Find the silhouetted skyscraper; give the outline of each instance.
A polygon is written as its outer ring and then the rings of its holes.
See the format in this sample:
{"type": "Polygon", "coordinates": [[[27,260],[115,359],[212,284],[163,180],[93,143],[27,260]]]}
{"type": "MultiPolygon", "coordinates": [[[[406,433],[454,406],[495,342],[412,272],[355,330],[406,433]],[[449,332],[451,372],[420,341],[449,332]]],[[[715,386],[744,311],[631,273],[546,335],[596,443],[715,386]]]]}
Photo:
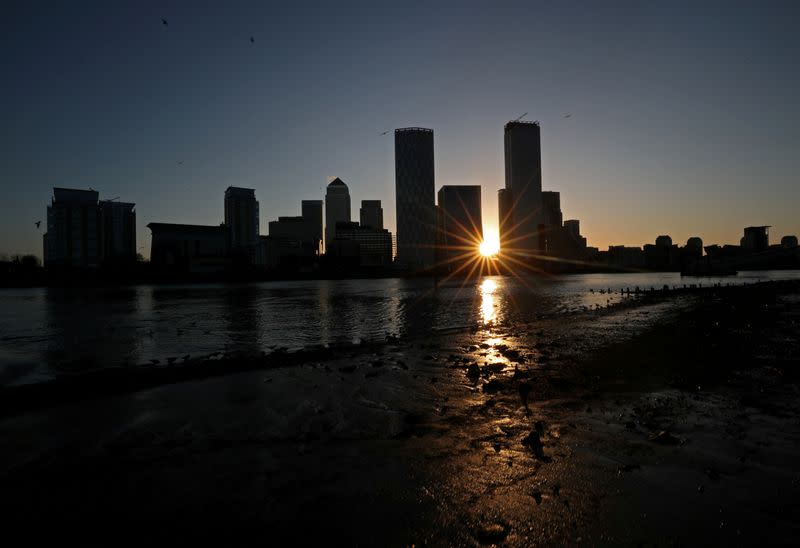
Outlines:
{"type": "Polygon", "coordinates": [[[549,228],[556,227],[561,228],[563,221],[563,216],[560,205],[560,193],[552,191],[542,191],[542,224],[549,228]]]}
{"type": "Polygon", "coordinates": [[[445,185],[438,191],[438,203],[440,215],[440,236],[439,240],[442,247],[440,257],[449,264],[477,256],[483,238],[481,204],[481,187],[477,185],[445,185]]]}
{"type": "MultiPolygon", "coordinates": [[[[568,220],[564,221],[563,225],[565,229],[572,237],[576,239],[580,237],[580,220],[568,220]]],[[[671,239],[669,244],[671,246],[671,239]]]]}
{"type": "Polygon", "coordinates": [[[136,219],[135,204],[107,200],[98,202],[101,208],[103,252],[104,260],[129,261],[136,260],[136,219]]]}
{"type": "Polygon", "coordinates": [[[247,257],[250,262],[255,262],[256,250],[259,240],[260,229],[259,222],[259,204],[256,200],[254,189],[234,187],[228,187],[225,192],[224,211],[225,225],[229,227],[230,249],[233,254],[247,257]]]}
{"type": "Polygon", "coordinates": [[[336,224],[340,222],[351,222],[351,208],[349,190],[347,186],[341,179],[337,177],[331,182],[327,186],[325,201],[325,244],[327,249],[328,243],[335,239],[336,224]]]}
{"type": "Polygon", "coordinates": [[[397,249],[397,262],[411,269],[423,269],[432,267],[435,260],[436,232],[435,189],[434,149],[433,130],[422,128],[402,128],[395,130],[395,172],[397,229],[396,233],[397,249]]]}
{"type": "Polygon", "coordinates": [[[60,188],[54,188],[51,205],[47,206],[47,232],[44,237],[44,265],[50,267],[63,267],[86,268],[99,266],[102,259],[102,221],[98,200],[99,192],[92,190],[83,190],[60,188]]]}
{"type": "Polygon", "coordinates": [[[506,253],[513,244],[512,230],[513,228],[513,220],[512,215],[513,199],[511,190],[506,188],[498,190],[498,217],[499,227],[500,253],[506,253]]]}
{"type": "Polygon", "coordinates": [[[506,124],[504,130],[505,176],[505,188],[512,191],[513,199],[512,212],[514,239],[512,247],[515,253],[524,258],[538,255],[540,249],[539,234],[539,225],[543,224],[540,128],[538,122],[511,121],[506,124]]]}
{"type": "Polygon", "coordinates": [[[361,227],[367,227],[375,229],[383,229],[383,211],[380,200],[362,200],[360,212],[360,223],[361,227]]]}
{"type": "Polygon", "coordinates": [[[301,214],[304,220],[308,225],[309,237],[311,238],[310,242],[319,254],[323,238],[323,200],[302,200],[301,205],[301,214]]]}

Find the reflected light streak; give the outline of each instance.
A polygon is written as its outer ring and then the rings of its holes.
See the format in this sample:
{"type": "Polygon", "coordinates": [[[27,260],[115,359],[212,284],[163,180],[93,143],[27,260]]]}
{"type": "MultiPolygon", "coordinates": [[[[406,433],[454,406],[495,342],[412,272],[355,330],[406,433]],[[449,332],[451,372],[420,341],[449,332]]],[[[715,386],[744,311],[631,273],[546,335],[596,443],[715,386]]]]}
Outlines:
{"type": "Polygon", "coordinates": [[[485,279],[480,287],[481,291],[481,312],[484,325],[492,324],[496,321],[497,317],[494,294],[497,288],[497,283],[493,280],[489,279],[485,279]]]}

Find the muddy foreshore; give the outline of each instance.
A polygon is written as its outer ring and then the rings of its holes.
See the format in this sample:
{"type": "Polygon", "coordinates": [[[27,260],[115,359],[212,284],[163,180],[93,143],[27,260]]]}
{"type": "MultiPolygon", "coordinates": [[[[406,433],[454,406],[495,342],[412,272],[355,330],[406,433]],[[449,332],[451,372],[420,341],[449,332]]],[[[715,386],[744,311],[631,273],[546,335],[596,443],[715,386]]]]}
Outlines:
{"type": "Polygon", "coordinates": [[[172,368],[120,381],[102,397],[91,389],[79,400],[66,384],[5,392],[0,430],[0,508],[8,531],[88,542],[199,541],[377,545],[508,544],[791,544],[800,529],[800,430],[798,393],[800,286],[790,281],[637,298],[610,309],[542,319],[536,323],[433,334],[424,340],[389,340],[382,344],[293,356],[235,357],[203,361],[208,371],[172,368]]]}

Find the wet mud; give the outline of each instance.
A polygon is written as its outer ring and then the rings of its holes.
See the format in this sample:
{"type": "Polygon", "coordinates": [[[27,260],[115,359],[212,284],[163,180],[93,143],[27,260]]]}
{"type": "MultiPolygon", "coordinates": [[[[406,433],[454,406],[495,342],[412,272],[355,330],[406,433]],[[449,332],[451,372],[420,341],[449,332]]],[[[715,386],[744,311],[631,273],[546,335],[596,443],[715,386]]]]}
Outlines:
{"type": "Polygon", "coordinates": [[[0,511],[10,528],[27,531],[30,539],[57,531],[63,539],[105,540],[266,542],[295,544],[444,545],[791,543],[800,522],[800,424],[798,420],[800,289],[786,282],[648,299],[523,325],[493,325],[410,340],[389,340],[373,347],[293,358],[290,367],[243,365],[240,372],[133,390],[10,413],[0,423],[0,511]]]}

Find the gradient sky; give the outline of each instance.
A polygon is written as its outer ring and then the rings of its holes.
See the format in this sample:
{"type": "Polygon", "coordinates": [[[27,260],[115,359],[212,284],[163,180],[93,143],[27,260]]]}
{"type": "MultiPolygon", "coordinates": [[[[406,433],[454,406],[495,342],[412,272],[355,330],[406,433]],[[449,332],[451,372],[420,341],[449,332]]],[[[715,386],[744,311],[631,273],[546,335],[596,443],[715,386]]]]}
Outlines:
{"type": "Polygon", "coordinates": [[[278,215],[299,215],[301,199],[322,199],[329,177],[339,176],[350,186],[355,219],[361,199],[382,199],[387,228],[395,230],[393,136],[378,134],[397,127],[422,126],[435,129],[436,184],[481,184],[485,224],[490,231],[497,227],[497,190],[504,185],[502,125],[525,112],[542,123],[543,188],[560,191],[564,218],[578,218],[589,245],[605,248],[610,244],[642,245],[666,233],[682,245],[689,236],[700,235],[706,243],[738,243],[744,225],[771,224],[773,243],[785,234],[800,234],[800,137],[800,2],[484,2],[295,2],[271,5],[266,2],[25,2],[4,4],[0,33],[0,120],[0,254],[32,252],[41,256],[41,233],[33,223],[45,219],[53,186],[90,188],[137,204],[138,246],[149,256],[148,221],[217,224],[223,220],[223,190],[230,185],[255,188],[260,203],[262,235],[278,215]]]}

